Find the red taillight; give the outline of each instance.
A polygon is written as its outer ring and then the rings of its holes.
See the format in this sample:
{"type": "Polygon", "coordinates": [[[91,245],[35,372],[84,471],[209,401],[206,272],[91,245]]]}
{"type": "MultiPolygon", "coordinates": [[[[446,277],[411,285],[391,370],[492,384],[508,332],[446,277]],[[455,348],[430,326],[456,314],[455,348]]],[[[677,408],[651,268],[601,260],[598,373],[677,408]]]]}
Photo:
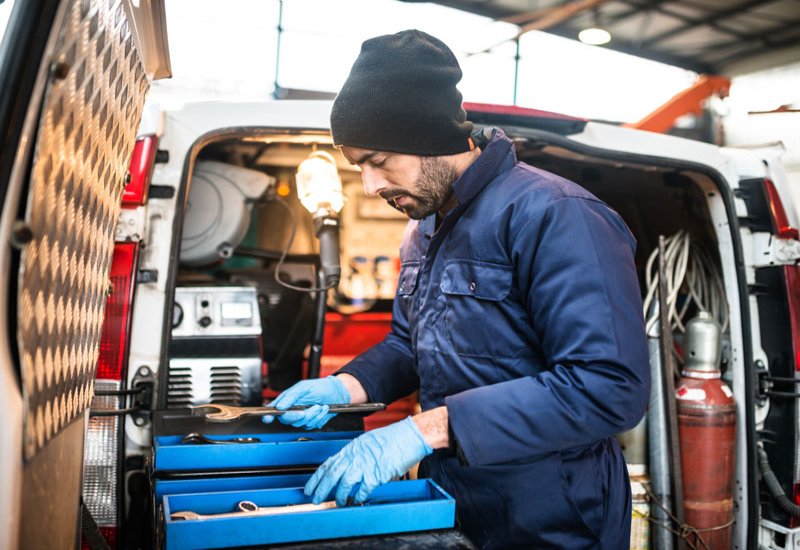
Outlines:
{"type": "Polygon", "coordinates": [[[122,205],[125,208],[135,208],[144,204],[157,151],[157,136],[145,136],[137,139],[134,148],[129,169],[131,177],[130,181],[126,186],[123,194],[122,205]]]}
{"type": "MultiPolygon", "coordinates": [[[[789,310],[790,327],[793,350],[793,355],[795,370],[800,371],[800,266],[788,265],[783,267],[789,310]]],[[[770,179],[764,179],[764,187],[766,194],[769,208],[771,213],[775,237],[786,239],[800,239],[800,233],[797,228],[791,226],[776,186],[770,179]]]]}
{"type": "MultiPolygon", "coordinates": [[[[100,533],[111,548],[116,548],[117,531],[117,527],[99,527],[100,533]]],[[[90,546],[87,540],[82,536],[81,545],[81,550],[90,550],[90,546]]]]}
{"type": "MultiPolygon", "coordinates": [[[[788,265],[783,267],[789,308],[789,313],[795,370],[800,370],[800,266],[788,265]]],[[[780,196],[774,182],[769,179],[764,178],[764,187],[772,219],[775,237],[786,239],[800,239],[800,233],[797,228],[791,226],[780,196]]]]}
{"type": "Polygon", "coordinates": [[[800,266],[784,266],[784,271],[789,309],[790,328],[792,337],[793,355],[796,371],[800,371],[800,266]]]}
{"type": "Polygon", "coordinates": [[[800,231],[796,228],[792,227],[789,221],[781,199],[775,184],[769,179],[764,179],[764,186],[767,195],[768,203],[771,212],[775,234],[778,238],[793,239],[800,239],[800,231]]]}
{"type": "MultiPolygon", "coordinates": [[[[124,437],[122,428],[124,416],[119,415],[124,402],[133,301],[138,267],[139,242],[116,242],[114,247],[109,276],[109,294],[106,303],[97,364],[95,388],[85,441],[82,492],[85,506],[99,526],[100,532],[112,548],[116,548],[121,501],[120,439],[124,437]]],[[[137,139],[130,165],[131,179],[123,193],[122,208],[139,208],[144,204],[155,157],[157,139],[153,136],[137,139]]],[[[86,548],[88,543],[84,540],[81,548],[86,548]]]]}
{"type": "Polygon", "coordinates": [[[135,282],[135,274],[139,247],[138,243],[116,243],[110,273],[111,291],[107,301],[99,353],[96,378],[101,379],[121,380],[123,375],[127,360],[127,345],[129,340],[130,318],[135,282]]]}

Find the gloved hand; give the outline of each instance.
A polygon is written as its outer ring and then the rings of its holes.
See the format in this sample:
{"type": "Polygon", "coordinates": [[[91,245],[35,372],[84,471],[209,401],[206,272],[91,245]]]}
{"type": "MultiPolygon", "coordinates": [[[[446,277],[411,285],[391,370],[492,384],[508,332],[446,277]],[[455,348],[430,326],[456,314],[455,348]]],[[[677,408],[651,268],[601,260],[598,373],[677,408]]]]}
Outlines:
{"type": "Polygon", "coordinates": [[[341,506],[345,505],[353,490],[358,488],[354,497],[355,503],[363,503],[374,489],[398,476],[405,474],[409,469],[426,456],[432,453],[433,449],[426,443],[410,415],[404,420],[388,426],[368,432],[355,439],[322,464],[307,483],[304,490],[307,496],[313,496],[313,503],[319,503],[327,499],[333,488],[338,485],[335,495],[337,505],[341,506]]]}
{"type": "MultiPolygon", "coordinates": [[[[309,430],[319,428],[325,425],[336,414],[329,414],[328,404],[350,404],[350,395],[342,382],[335,376],[329,376],[324,378],[303,380],[295,384],[280,394],[270,405],[279,409],[284,410],[296,405],[314,405],[303,411],[291,411],[278,416],[281,423],[304,428],[309,430]]],[[[276,416],[267,415],[261,418],[264,423],[271,423],[276,416]]]]}

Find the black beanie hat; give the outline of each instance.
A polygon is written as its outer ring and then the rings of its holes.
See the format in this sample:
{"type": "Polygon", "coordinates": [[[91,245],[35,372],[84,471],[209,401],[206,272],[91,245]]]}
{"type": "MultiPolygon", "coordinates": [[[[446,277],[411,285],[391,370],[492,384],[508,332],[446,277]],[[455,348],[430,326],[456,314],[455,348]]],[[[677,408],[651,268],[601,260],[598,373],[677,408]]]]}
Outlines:
{"type": "Polygon", "coordinates": [[[393,35],[380,36],[365,41],[346,81],[334,102],[331,114],[331,128],[335,144],[422,156],[449,155],[468,151],[472,148],[469,139],[472,128],[462,107],[462,97],[456,86],[463,74],[452,51],[438,39],[418,30],[406,30],[393,35]]]}

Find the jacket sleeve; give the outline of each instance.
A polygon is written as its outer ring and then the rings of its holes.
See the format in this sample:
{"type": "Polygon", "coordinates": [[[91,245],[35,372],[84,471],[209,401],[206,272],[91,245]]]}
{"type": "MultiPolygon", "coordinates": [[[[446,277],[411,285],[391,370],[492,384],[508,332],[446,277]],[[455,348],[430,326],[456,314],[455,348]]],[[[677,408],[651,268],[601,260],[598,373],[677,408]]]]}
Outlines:
{"type": "Polygon", "coordinates": [[[465,391],[446,398],[451,427],[463,455],[470,465],[490,465],[530,459],[552,452],[587,445],[635,426],[642,417],[649,398],[649,365],[639,286],[633,259],[635,243],[622,219],[601,202],[587,198],[565,197],[554,200],[510,235],[510,250],[518,279],[520,295],[547,362],[547,370],[530,376],[465,391]]]}
{"type": "Polygon", "coordinates": [[[411,307],[412,297],[397,295],[394,300],[391,330],[384,340],[372,347],[339,370],[335,374],[348,373],[355,377],[363,386],[371,402],[390,403],[411,393],[419,388],[419,378],[414,366],[414,360],[410,338],[407,308],[411,307]]]}

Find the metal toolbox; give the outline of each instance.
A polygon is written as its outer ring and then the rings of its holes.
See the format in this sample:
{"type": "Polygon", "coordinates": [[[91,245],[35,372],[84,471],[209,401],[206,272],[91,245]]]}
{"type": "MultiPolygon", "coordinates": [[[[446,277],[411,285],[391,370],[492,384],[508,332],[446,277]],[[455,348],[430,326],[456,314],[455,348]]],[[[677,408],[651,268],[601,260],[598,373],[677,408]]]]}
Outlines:
{"type": "Polygon", "coordinates": [[[246,417],[230,423],[209,423],[185,409],[155,411],[153,419],[153,444],[148,466],[153,526],[158,548],[164,545],[164,514],[162,506],[164,496],[179,494],[205,494],[217,492],[238,492],[278,488],[303,487],[319,464],[363,432],[363,420],[357,415],[339,415],[321,430],[312,432],[283,425],[277,422],[268,425],[261,422],[258,417],[246,417]],[[226,444],[183,442],[188,434],[197,434],[214,441],[229,441],[236,438],[257,438],[259,442],[226,444]]]}
{"type": "Polygon", "coordinates": [[[344,537],[362,537],[366,547],[377,544],[400,548],[412,541],[414,546],[458,549],[473,548],[459,532],[454,530],[455,506],[454,500],[430,480],[393,482],[374,490],[368,505],[276,516],[258,516],[202,520],[172,520],[169,515],[177,511],[193,511],[205,515],[232,512],[240,501],[250,501],[261,507],[309,502],[302,489],[318,465],[363,432],[363,420],[355,415],[339,415],[320,431],[299,430],[276,423],[265,425],[256,416],[225,424],[208,423],[184,410],[166,410],[155,413],[153,454],[150,458],[151,500],[157,547],[172,549],[236,547],[246,545],[296,544],[303,548],[308,540],[313,547],[338,547],[356,539],[338,540],[344,537]],[[215,441],[255,436],[260,442],[228,444],[181,443],[185,436],[195,432],[215,441]]]}
{"type": "Polygon", "coordinates": [[[310,497],[305,496],[301,487],[260,490],[166,495],[162,497],[165,526],[165,541],[167,550],[236,547],[355,537],[453,528],[455,515],[455,501],[437,485],[429,480],[391,482],[376,489],[364,505],[307,512],[295,512],[276,515],[245,516],[189,520],[171,519],[172,514],[181,511],[190,511],[205,515],[227,513],[236,510],[239,502],[248,501],[260,507],[282,506],[310,503],[310,497]]]}

